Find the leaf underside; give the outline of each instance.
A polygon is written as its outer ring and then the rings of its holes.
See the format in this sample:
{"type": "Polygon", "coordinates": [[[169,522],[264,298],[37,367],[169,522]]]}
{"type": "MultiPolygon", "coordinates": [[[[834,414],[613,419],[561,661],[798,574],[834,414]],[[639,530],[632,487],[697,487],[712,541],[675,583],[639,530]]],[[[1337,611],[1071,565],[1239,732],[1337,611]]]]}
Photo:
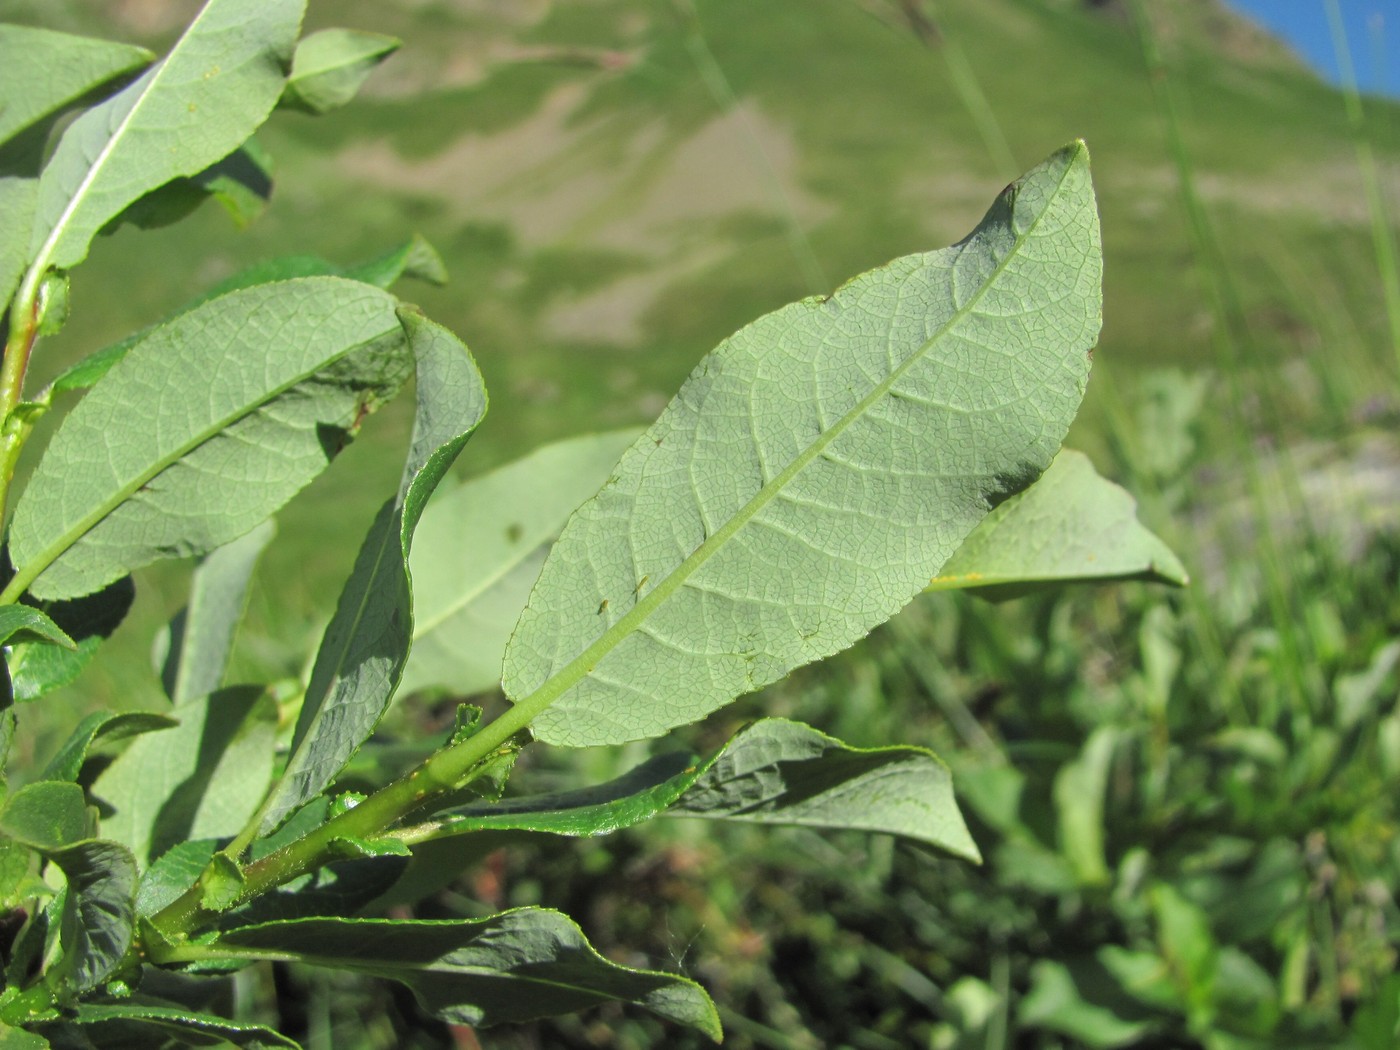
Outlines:
{"type": "Polygon", "coordinates": [[[853,643],[917,595],[992,507],[1029,484],[1049,465],[1080,403],[1101,318],[1101,255],[1087,150],[1080,143],[1063,149],[1004,192],[974,233],[953,248],[903,258],[851,281],[831,297],[794,303],[744,328],[701,362],[662,417],[624,455],[611,482],[576,514],[553,549],[506,653],[503,687],[545,742],[575,746],[615,744],[663,733],[853,643]]]}

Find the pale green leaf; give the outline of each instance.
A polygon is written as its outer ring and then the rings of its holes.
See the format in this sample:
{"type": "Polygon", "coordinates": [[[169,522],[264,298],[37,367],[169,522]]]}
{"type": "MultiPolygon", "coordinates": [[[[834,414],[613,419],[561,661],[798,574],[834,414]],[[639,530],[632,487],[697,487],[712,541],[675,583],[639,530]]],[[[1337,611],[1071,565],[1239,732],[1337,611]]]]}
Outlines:
{"type": "Polygon", "coordinates": [[[19,1028],[14,1028],[0,1021],[0,1050],[47,1050],[51,1045],[46,1039],[36,1033],[19,1028]]]}
{"type": "Polygon", "coordinates": [[[219,839],[195,839],[178,843],[157,857],[143,872],[138,890],[136,901],[138,915],[145,917],[152,916],[177,899],[194,885],[213,858],[219,847],[219,839]]]}
{"type": "Polygon", "coordinates": [[[934,753],[917,747],[854,748],[801,723],[766,718],[739,735],[670,810],[670,815],[887,833],[917,840],[978,862],[981,856],[965,825],[955,799],[950,771],[934,753]]]}
{"type": "Polygon", "coordinates": [[[264,212],[272,192],[272,160],[255,139],[249,139],[241,147],[194,176],[172,180],[135,201],[103,227],[102,233],[111,233],[125,223],[144,229],[153,229],[172,224],[187,216],[210,198],[219,202],[240,229],[247,227],[264,212]]]}
{"type": "Polygon", "coordinates": [[[243,614],[248,585],[258,558],[275,534],[275,526],[270,519],[240,538],[215,549],[203,558],[191,576],[189,604],[173,618],[162,639],[165,655],[160,661],[162,682],[172,702],[178,705],[212,692],[221,686],[237,626],[243,614]]]}
{"type": "Polygon", "coordinates": [[[1105,851],[1105,806],[1112,761],[1119,742],[1120,730],[1105,724],[1092,733],[1075,759],[1061,767],[1054,781],[1053,798],[1058,819],[1059,847],[1080,885],[1100,886],[1109,884],[1111,876],[1105,851]]]}
{"type": "Polygon", "coordinates": [[[401,321],[416,364],[417,407],[413,434],[397,497],[386,503],[370,528],[317,655],[299,716],[285,772],[266,809],[261,828],[269,832],[282,817],[330,784],[377,726],[396,690],[411,645],[413,612],[409,558],[413,535],[426,502],[485,413],[487,401],[482,379],[466,347],[452,333],[406,309],[401,321]]]}
{"type": "Polygon", "coordinates": [[[351,101],[368,75],[402,44],[398,39],[380,34],[346,29],[327,29],[310,34],[298,43],[285,93],[281,101],[283,106],[316,114],[324,114],[351,101]]]}
{"type": "Polygon", "coordinates": [[[28,263],[29,236],[36,201],[37,183],[36,179],[11,176],[0,176],[0,315],[4,312],[28,263]]]}
{"type": "Polygon", "coordinates": [[[410,367],[393,297],[363,284],[327,277],[287,281],[238,291],[209,302],[150,332],[67,417],[45,452],[15,511],[10,550],[18,570],[7,591],[13,595],[26,586],[39,598],[58,598],[86,594],[136,567],[162,557],[199,555],[230,541],[258,525],[321,471],[349,440],[363,417],[398,390],[410,367]]]}
{"type": "Polygon", "coordinates": [[[131,853],[117,843],[96,840],[78,843],[47,855],[63,872],[68,884],[59,928],[63,956],[47,975],[47,981],[65,996],[77,996],[98,986],[118,968],[130,947],[134,934],[137,869],[131,853]]]}
{"type": "MultiPolygon", "coordinates": [[[[446,273],[435,249],[424,239],[416,235],[408,241],[374,260],[352,267],[342,267],[315,256],[301,255],[284,257],[257,263],[238,272],[189,302],[159,323],[164,324],[204,303],[233,291],[264,284],[304,277],[341,276],[387,289],[403,277],[415,277],[435,283],[445,283],[446,273]]],[[[54,394],[88,388],[94,384],[157,326],[153,325],[99,350],[66,369],[35,399],[45,405],[50,403],[54,394]]]]}
{"type": "Polygon", "coordinates": [[[613,782],[570,792],[467,805],[403,832],[414,843],[485,830],[542,832],[571,836],[607,834],[663,814],[892,834],[929,844],[973,860],[981,859],[958,810],[948,769],[932,752],[916,747],[854,748],[798,722],[766,718],[744,729],[719,752],[703,761],[682,753],[657,756],[613,782]]]}
{"type": "Polygon", "coordinates": [[[1092,1002],[1082,996],[1068,968],[1061,963],[1043,960],[1034,964],[1031,971],[1031,987],[1020,1003],[1017,1014],[1019,1024],[1028,1028],[1045,1029],[1071,1037],[1080,1046],[1104,1049],[1138,1045],[1143,1036],[1152,1030],[1151,1022],[1142,1019],[1122,1016],[1110,1006],[1092,1002]]]}
{"type": "Polygon", "coordinates": [[[102,820],[102,835],[127,845],[143,864],[176,844],[186,840],[236,835],[255,813],[272,779],[277,715],[270,697],[261,688],[244,686],[225,689],[174,708],[170,714],[180,722],[177,727],[139,737],[93,782],[92,793],[115,811],[102,820]]]}
{"type": "Polygon", "coordinates": [[[414,234],[407,242],[376,258],[345,270],[343,276],[385,288],[390,287],[402,277],[410,277],[437,285],[444,285],[449,280],[445,264],[434,246],[419,234],[414,234]]]}
{"type": "Polygon", "coordinates": [[[229,931],[210,947],[211,953],[233,948],[238,957],[288,958],[395,980],[409,986],[428,1010],[450,1023],[477,1026],[522,1022],[569,1013],[609,1002],[631,1003],[719,1040],[721,1027],[713,1004],[698,984],[679,976],[621,966],[599,956],[570,918],[551,910],[529,908],[509,911],[476,921],[419,921],[312,919],[276,922],[229,931]]]}
{"type": "Polygon", "coordinates": [[[134,600],[135,590],[130,577],[124,577],[95,594],[72,600],[41,603],[42,611],[77,643],[75,650],[43,642],[19,642],[7,648],[4,655],[8,667],[15,700],[22,702],[32,701],[76,680],[106,639],[124,619],[134,600]]]}
{"type": "Polygon", "coordinates": [[[0,644],[12,645],[19,641],[57,645],[70,650],[77,648],[75,641],[66,633],[46,614],[38,609],[23,605],[0,606],[0,644]]]}
{"type": "Polygon", "coordinates": [[[149,64],[155,56],[144,48],[28,26],[0,24],[0,144],[45,116],[119,76],[139,70],[149,64]]]}
{"type": "Polygon", "coordinates": [[[93,236],[136,199],[179,176],[194,176],[238,148],[266,118],[282,92],[305,0],[210,0],[166,57],[120,93],[84,114],[68,128],[42,174],[29,255],[39,268],[69,269],[84,259],[93,236]]]}
{"type": "Polygon", "coordinates": [[[9,796],[0,812],[0,833],[26,845],[47,852],[60,849],[91,836],[83,790],[76,784],[54,781],[37,781],[23,786],[9,796]]]}
{"type": "Polygon", "coordinates": [[[176,720],[156,712],[126,712],[96,711],[83,718],[44,769],[41,779],[49,781],[76,781],[92,747],[100,740],[115,741],[153,731],[169,728],[177,724],[176,720]]]}
{"type": "Polygon", "coordinates": [[[602,486],[623,451],[639,433],[631,429],[603,434],[582,436],[551,444],[498,469],[436,494],[426,510],[415,535],[411,564],[415,580],[414,641],[401,686],[403,692],[441,686],[458,695],[469,695],[498,687],[506,644],[538,574],[549,545],[556,539],[573,510],[602,486]]]}
{"type": "Polygon", "coordinates": [[[71,1016],[72,1022],[85,1028],[97,1046],[147,1047],[184,1046],[236,1047],[260,1050],[271,1048],[287,1048],[299,1050],[299,1044],[268,1027],[202,1013],[172,1004],[165,1004],[144,995],[119,1002],[79,1004],[71,1016]]]}
{"type": "Polygon", "coordinates": [[[830,298],[804,300],[750,324],[703,360],[656,424],[623,456],[614,479],[573,517],[552,552],[506,652],[504,687],[542,741],[576,746],[614,744],[662,733],[849,645],[899,610],[926,585],[991,507],[1028,485],[1048,467],[1081,400],[1100,320],[1100,244],[1086,148],[1070,145],[1004,191],[976,231],[954,248],[904,258],[848,282],[830,298]]]}
{"type": "Polygon", "coordinates": [[[1098,475],[1085,455],[1065,448],[1037,482],[993,510],[965,541],[930,584],[929,590],[973,589],[990,597],[1013,597],[1044,587],[1074,582],[1139,579],[1185,586],[1189,579],[1176,554],[1136,519],[1136,503],[1126,491],[1098,475]]]}

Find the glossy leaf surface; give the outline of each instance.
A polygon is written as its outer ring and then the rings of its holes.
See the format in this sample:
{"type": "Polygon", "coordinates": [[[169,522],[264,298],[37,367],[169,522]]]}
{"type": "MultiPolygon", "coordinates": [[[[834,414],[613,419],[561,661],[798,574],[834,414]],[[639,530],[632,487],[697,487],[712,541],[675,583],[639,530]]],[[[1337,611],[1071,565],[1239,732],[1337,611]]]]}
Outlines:
{"type": "Polygon", "coordinates": [[[541,740],[575,746],[615,744],[663,733],[853,643],[922,590],[991,507],[1028,485],[1048,467],[1080,402],[1100,321],[1100,245],[1087,151],[1080,143],[1063,149],[1005,191],[976,230],[952,249],[907,257],[852,280],[830,297],[792,304],[744,328],[701,362],[663,415],[623,457],[614,479],[573,517],[551,554],[506,653],[504,685],[541,740]]]}
{"type": "Polygon", "coordinates": [[[321,792],[342,769],[377,726],[396,690],[412,638],[413,610],[409,557],[414,531],[428,499],[486,411],[486,391],[468,349],[448,331],[416,314],[405,311],[402,320],[417,368],[417,408],[413,434],[397,497],[385,505],[371,526],[319,649],[299,716],[286,769],[264,815],[262,829],[269,832],[284,815],[321,792]]]}
{"type": "Polygon", "coordinates": [[[510,911],[476,921],[416,921],[313,919],[276,922],[230,931],[219,943],[257,957],[258,953],[360,972],[398,981],[411,988],[427,1009],[450,1023],[486,1026],[522,1022],[567,1013],[611,1001],[639,1005],[671,1021],[693,1027],[718,1040],[721,1031],[714,1006],[699,985],[676,975],[628,968],[605,960],[590,946],[577,926],[560,912],[530,908],[510,911]]]}
{"type": "Polygon", "coordinates": [[[888,833],[920,841],[975,860],[980,858],[956,805],[949,770],[932,752],[915,747],[853,748],[804,724],[780,719],[764,719],[744,729],[718,753],[702,761],[683,754],[661,755],[611,783],[571,792],[470,805],[421,826],[425,839],[488,830],[517,830],[577,836],[606,834],[664,814],[888,833]]]}

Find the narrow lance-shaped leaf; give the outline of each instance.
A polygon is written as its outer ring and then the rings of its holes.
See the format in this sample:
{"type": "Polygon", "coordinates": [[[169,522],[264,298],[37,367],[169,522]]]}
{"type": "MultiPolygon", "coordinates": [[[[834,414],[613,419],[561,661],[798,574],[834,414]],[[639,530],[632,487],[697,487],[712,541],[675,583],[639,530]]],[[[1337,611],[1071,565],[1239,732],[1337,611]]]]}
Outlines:
{"type": "Polygon", "coordinates": [[[175,616],[164,635],[165,657],[160,661],[162,682],[171,701],[178,705],[214,691],[222,684],[236,628],[243,615],[246,592],[257,560],[276,532],[271,519],[244,536],[209,553],[192,574],[189,604],[175,616]]]}
{"type": "Polygon", "coordinates": [[[6,24],[0,26],[0,122],[0,144],[10,139],[19,131],[117,77],[148,65],[155,56],[142,47],[26,26],[6,24]]]}
{"type": "Polygon", "coordinates": [[[231,1020],[139,996],[131,1000],[112,1003],[82,1003],[77,1006],[71,1017],[72,1022],[86,1029],[97,1046],[229,1046],[259,1050],[274,1048],[299,1049],[299,1044],[270,1028],[252,1023],[231,1020]]]}
{"type": "Polygon", "coordinates": [[[1100,245],[1086,149],[1079,143],[1058,152],[1003,193],[976,231],[954,248],[904,258],[850,281],[828,299],[806,299],[750,324],[703,360],[656,424],[624,455],[613,480],[574,516],[552,552],[506,652],[504,687],[540,740],[575,746],[614,744],[663,733],[852,643],[901,608],[930,580],[992,506],[1028,485],[1049,465],[1081,400],[1100,320],[1100,245]]]}
{"type": "Polygon", "coordinates": [[[435,495],[417,528],[411,562],[415,578],[413,646],[400,688],[405,692],[437,685],[464,696],[498,687],[505,648],[548,550],[574,509],[603,486],[622,451],[637,437],[637,429],[582,436],[551,444],[507,465],[435,495]]]}
{"type": "Polygon", "coordinates": [[[251,5],[244,0],[210,0],[163,61],[114,97],[84,114],[68,128],[41,176],[30,256],[38,267],[67,269],[83,260],[94,235],[133,201],[177,177],[195,175],[236,149],[265,119],[281,95],[305,0],[269,0],[251,5]]]}
{"type": "Polygon", "coordinates": [[[417,314],[404,309],[401,320],[417,367],[415,425],[398,495],[385,505],[371,526],[316,657],[282,780],[269,800],[261,827],[269,832],[283,816],[326,788],[372,732],[387,708],[400,679],[412,637],[412,584],[408,563],[413,534],[428,499],[485,413],[487,400],[479,372],[466,347],[449,332],[417,314]]]}
{"type": "Polygon", "coordinates": [[[324,114],[351,101],[368,75],[401,45],[399,40],[385,35],[345,29],[329,29],[310,34],[298,43],[282,102],[283,106],[316,114],[324,114]]]}
{"type": "Polygon", "coordinates": [[[86,716],[70,734],[68,738],[44,769],[41,779],[49,781],[76,781],[92,747],[100,740],[114,741],[148,732],[170,728],[178,724],[174,718],[154,712],[123,712],[97,711],[86,716]]]}
{"type": "Polygon", "coordinates": [[[1140,579],[1183,586],[1189,581],[1183,566],[1172,550],[1135,518],[1136,503],[1126,491],[1098,475],[1085,455],[1064,448],[1037,483],[994,509],[966,540],[931,583],[928,590],[972,589],[989,598],[1012,598],[1044,587],[1074,582],[1140,579]]]}
{"type": "Polygon", "coordinates": [[[200,555],[251,530],[315,477],[349,440],[364,416],[396,392],[411,367],[392,296],[358,283],[327,277],[288,281],[239,291],[209,302],[151,333],[67,416],[41,460],[16,509],[11,534],[11,555],[18,569],[5,594],[12,597],[26,586],[38,598],[62,598],[88,593],[133,569],[162,557],[200,555]]]}
{"type": "Polygon", "coordinates": [[[892,834],[929,844],[975,861],[981,858],[958,810],[948,769],[930,750],[913,747],[855,748],[798,722],[766,718],[744,729],[718,753],[702,761],[683,754],[660,755],[613,782],[577,791],[464,806],[399,833],[413,843],[486,830],[515,830],[575,836],[606,834],[664,814],[892,834]]]}
{"type": "Polygon", "coordinates": [[[309,919],[270,923],[229,931],[208,949],[211,956],[228,949],[243,957],[295,960],[388,978],[409,986],[427,1009],[449,1023],[479,1026],[523,1022],[572,1012],[609,1002],[631,1003],[719,1040],[721,1029],[713,1003],[698,984],[676,975],[624,967],[600,957],[570,918],[549,909],[516,909],[475,921],[418,921],[309,919]]]}

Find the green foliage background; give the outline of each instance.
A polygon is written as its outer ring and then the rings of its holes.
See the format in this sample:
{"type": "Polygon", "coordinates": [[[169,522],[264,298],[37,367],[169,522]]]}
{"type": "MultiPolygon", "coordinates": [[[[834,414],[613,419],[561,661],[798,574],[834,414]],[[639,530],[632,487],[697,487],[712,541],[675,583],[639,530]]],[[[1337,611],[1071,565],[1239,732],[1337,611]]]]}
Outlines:
{"type": "MultiPolygon", "coordinates": [[[[468,466],[479,471],[547,439],[651,419],[698,357],[746,320],[849,274],[962,235],[1000,185],[1060,143],[1081,135],[1093,147],[1106,246],[1105,327],[1076,444],[1140,496],[1146,520],[1181,552],[1196,582],[1179,597],[1133,586],[988,606],[961,596],[930,596],[836,664],[813,669],[737,706],[696,742],[712,746],[755,713],[800,715],[853,744],[927,744],[949,758],[986,862],[980,869],[873,838],[671,822],[603,840],[493,852],[436,900],[445,916],[537,902],[563,907],[622,962],[677,966],[706,983],[724,1005],[731,1046],[1393,1046],[1400,723],[1396,700],[1396,350],[1372,243],[1396,232],[1369,209],[1341,96],[1211,0],[1089,4],[1065,0],[960,0],[910,6],[882,0],[313,3],[309,27],[347,24],[403,37],[405,45],[353,106],[315,122],[282,115],[258,136],[277,163],[280,188],[262,219],[238,236],[214,206],[165,231],[118,230],[73,277],[78,310],[42,366],[56,368],[141,326],[253,260],[298,249],[350,265],[422,231],[443,253],[452,281],[404,293],[469,342],[497,399],[468,466]]],[[[299,673],[375,506],[393,486],[409,416],[390,410],[285,515],[256,585],[233,676],[299,673]]],[[[243,989],[253,1011],[290,1010],[309,1046],[450,1045],[448,1032],[423,1023],[405,997],[300,970],[243,989]]],[[[180,601],[179,571],[147,573],[136,612],[103,662],[39,718],[64,726],[93,706],[158,707],[145,641],[180,601]]],[[[188,17],[182,5],[3,1],[0,16],[161,47],[188,17]]],[[[631,1015],[598,1013],[540,1029],[465,1035],[489,1046],[681,1046],[688,1038],[631,1015]]],[[[1366,99],[1362,132],[1378,163],[1391,216],[1400,213],[1400,105],[1366,99]]],[[[447,710],[426,702],[400,707],[398,730],[419,733],[447,710]]],[[[538,781],[574,782],[573,757],[535,760],[538,781]]],[[[638,754],[583,755],[589,777],[610,777],[638,754]]],[[[42,762],[55,741],[27,725],[42,762]]]]}

